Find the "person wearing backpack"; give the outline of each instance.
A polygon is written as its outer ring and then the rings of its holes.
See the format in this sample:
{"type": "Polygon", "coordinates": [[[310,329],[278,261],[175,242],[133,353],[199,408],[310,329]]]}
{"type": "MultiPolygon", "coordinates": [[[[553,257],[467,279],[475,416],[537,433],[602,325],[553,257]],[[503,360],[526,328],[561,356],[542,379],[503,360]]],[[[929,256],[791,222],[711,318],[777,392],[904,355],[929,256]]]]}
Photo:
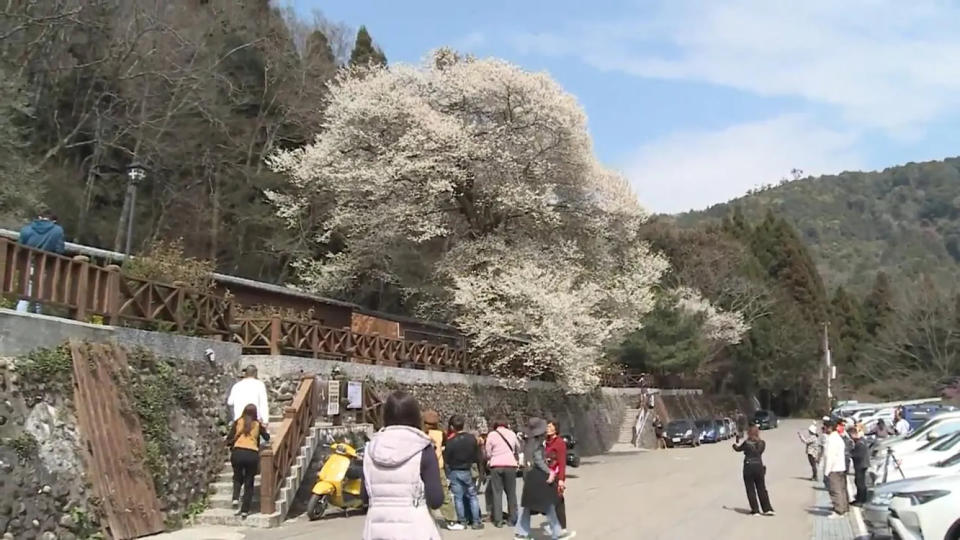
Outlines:
{"type": "Polygon", "coordinates": [[[503,513],[503,496],[505,492],[507,499],[507,522],[511,527],[515,525],[517,517],[517,498],[516,481],[519,459],[520,444],[515,433],[509,427],[506,418],[500,416],[493,421],[493,430],[488,433],[485,444],[485,453],[490,472],[489,479],[493,493],[493,505],[491,517],[494,527],[500,528],[505,525],[503,513]]]}

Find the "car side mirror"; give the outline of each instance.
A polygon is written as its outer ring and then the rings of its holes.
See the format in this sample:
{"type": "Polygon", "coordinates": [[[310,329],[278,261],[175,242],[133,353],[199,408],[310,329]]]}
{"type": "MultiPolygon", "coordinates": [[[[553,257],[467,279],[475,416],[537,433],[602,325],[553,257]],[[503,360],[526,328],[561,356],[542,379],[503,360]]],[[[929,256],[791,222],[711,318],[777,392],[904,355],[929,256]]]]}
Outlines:
{"type": "Polygon", "coordinates": [[[932,441],[937,439],[939,438],[939,434],[934,431],[932,431],[928,433],[927,438],[928,441],[932,441]]]}

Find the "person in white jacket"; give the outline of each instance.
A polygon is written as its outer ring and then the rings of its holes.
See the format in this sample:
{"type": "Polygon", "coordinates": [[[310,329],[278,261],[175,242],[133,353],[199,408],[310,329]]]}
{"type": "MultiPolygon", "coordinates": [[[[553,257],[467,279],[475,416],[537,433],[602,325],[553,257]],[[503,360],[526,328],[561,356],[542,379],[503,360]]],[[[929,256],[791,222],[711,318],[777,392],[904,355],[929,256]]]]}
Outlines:
{"type": "Polygon", "coordinates": [[[250,404],[256,405],[260,422],[266,429],[269,418],[269,409],[265,384],[257,378],[257,368],[253,364],[244,369],[244,378],[234,384],[227,399],[227,404],[233,408],[233,421],[241,417],[245,407],[250,404]]]}
{"type": "Polygon", "coordinates": [[[833,512],[829,517],[833,519],[843,517],[849,509],[849,498],[847,493],[846,470],[846,446],[843,439],[836,430],[838,420],[831,420],[827,425],[828,434],[826,440],[823,457],[824,475],[828,482],[828,486],[833,508],[833,512]]]}

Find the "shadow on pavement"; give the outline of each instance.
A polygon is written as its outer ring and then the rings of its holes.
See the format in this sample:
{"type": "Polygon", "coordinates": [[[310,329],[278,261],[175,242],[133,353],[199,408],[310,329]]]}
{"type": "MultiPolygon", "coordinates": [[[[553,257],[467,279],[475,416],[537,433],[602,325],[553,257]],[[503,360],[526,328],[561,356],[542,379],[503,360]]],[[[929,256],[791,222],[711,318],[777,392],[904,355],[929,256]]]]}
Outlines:
{"type": "Polygon", "coordinates": [[[749,515],[752,513],[751,510],[744,508],[731,507],[727,506],[723,506],[723,509],[735,512],[739,514],[745,515],[749,515]]]}
{"type": "Polygon", "coordinates": [[[811,515],[825,517],[831,515],[833,509],[829,507],[812,507],[806,509],[806,512],[811,515]]]}

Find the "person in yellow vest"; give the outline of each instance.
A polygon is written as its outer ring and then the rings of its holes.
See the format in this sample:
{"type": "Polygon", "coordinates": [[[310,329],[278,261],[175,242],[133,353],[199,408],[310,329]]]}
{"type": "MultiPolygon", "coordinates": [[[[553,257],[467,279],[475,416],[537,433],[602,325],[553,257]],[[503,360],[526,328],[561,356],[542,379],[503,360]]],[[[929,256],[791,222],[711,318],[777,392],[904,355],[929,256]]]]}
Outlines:
{"type": "Polygon", "coordinates": [[[231,449],[231,462],[233,469],[233,484],[232,507],[239,507],[238,513],[244,519],[248,516],[253,496],[254,479],[258,472],[259,460],[259,449],[261,440],[269,441],[270,436],[258,419],[258,411],[256,405],[250,403],[244,407],[242,414],[233,424],[227,435],[227,441],[231,449]],[[240,502],[241,486],[243,490],[243,498],[240,502]]]}
{"type": "MultiPolygon", "coordinates": [[[[434,444],[440,471],[444,471],[443,448],[446,438],[445,433],[439,427],[440,418],[439,413],[433,410],[427,410],[423,414],[424,431],[434,444]]],[[[447,521],[455,521],[454,510],[447,483],[446,476],[442,474],[440,475],[444,490],[444,503],[439,510],[435,511],[435,517],[441,527],[445,527],[447,521]]]]}

